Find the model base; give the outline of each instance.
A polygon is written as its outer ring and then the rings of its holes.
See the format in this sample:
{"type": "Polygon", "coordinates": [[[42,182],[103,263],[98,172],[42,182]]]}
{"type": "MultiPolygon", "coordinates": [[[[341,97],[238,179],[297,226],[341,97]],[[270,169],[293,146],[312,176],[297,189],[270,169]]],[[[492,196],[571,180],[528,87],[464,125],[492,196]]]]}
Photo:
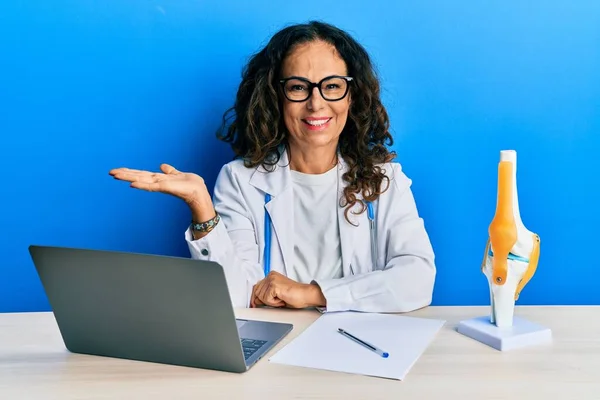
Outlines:
{"type": "Polygon", "coordinates": [[[550,329],[517,317],[513,317],[513,326],[507,327],[498,327],[490,322],[489,316],[485,316],[462,321],[458,325],[457,331],[462,334],[483,343],[500,351],[507,351],[515,349],[539,345],[548,344],[552,342],[552,335],[550,329]]]}

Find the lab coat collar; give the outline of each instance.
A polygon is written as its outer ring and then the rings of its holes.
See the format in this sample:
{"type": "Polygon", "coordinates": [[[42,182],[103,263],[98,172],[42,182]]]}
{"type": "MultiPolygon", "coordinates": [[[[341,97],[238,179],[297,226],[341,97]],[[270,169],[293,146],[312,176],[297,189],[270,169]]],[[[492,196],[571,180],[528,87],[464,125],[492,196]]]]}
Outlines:
{"type": "MultiPolygon", "coordinates": [[[[289,164],[289,157],[286,149],[282,146],[280,149],[280,158],[277,164],[269,169],[265,169],[262,165],[257,167],[251,177],[249,183],[258,189],[273,196],[273,200],[286,191],[291,189],[292,182],[289,164]]],[[[342,178],[343,174],[349,169],[341,154],[338,153],[338,190],[343,193],[344,184],[342,178]]],[[[357,199],[362,199],[361,194],[356,194],[357,199]]]]}
{"type": "MultiPolygon", "coordinates": [[[[271,219],[274,232],[278,240],[286,271],[292,271],[294,259],[294,198],[291,173],[289,166],[289,157],[284,147],[280,149],[281,158],[274,169],[268,171],[261,166],[257,167],[250,180],[250,184],[263,192],[272,196],[271,201],[265,204],[265,208],[271,219]]],[[[346,207],[338,207],[338,217],[343,270],[344,276],[351,275],[350,262],[354,253],[357,227],[346,220],[344,213],[346,207]]],[[[338,154],[338,199],[342,199],[345,185],[342,176],[348,169],[346,162],[338,154]]],[[[354,209],[348,212],[348,216],[355,224],[364,218],[367,214],[353,215],[352,211],[360,211],[360,204],[356,204],[354,209]]],[[[362,196],[357,193],[356,198],[360,200],[362,196]]]]}
{"type": "Polygon", "coordinates": [[[287,152],[284,147],[280,147],[279,150],[280,154],[280,158],[277,164],[273,166],[269,166],[268,169],[261,165],[257,167],[252,175],[249,183],[258,189],[273,196],[273,200],[289,187],[291,188],[291,175],[289,167],[289,158],[287,152]]]}

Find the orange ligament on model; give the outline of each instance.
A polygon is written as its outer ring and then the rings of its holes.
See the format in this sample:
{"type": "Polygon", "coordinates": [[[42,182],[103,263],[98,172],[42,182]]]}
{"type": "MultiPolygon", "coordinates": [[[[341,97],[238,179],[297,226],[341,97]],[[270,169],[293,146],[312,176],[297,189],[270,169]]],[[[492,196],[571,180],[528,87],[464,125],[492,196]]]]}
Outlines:
{"type": "Polygon", "coordinates": [[[517,300],[522,290],[534,275],[538,264],[540,252],[540,239],[537,234],[533,234],[533,244],[534,244],[529,260],[528,268],[525,273],[516,290],[515,295],[515,301],[517,300]]]}
{"type": "Polygon", "coordinates": [[[513,210],[513,167],[511,163],[506,161],[501,161],[498,166],[498,187],[496,213],[489,227],[489,235],[492,249],[494,256],[492,262],[492,277],[494,284],[501,285],[505,284],[507,273],[507,262],[509,253],[517,241],[517,230],[513,210]]]}

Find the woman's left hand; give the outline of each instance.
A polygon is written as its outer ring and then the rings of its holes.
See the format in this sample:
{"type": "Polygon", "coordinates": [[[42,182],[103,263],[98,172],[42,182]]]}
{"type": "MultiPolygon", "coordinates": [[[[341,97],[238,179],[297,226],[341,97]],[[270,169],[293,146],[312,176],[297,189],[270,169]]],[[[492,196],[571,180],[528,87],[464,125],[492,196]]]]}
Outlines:
{"type": "Polygon", "coordinates": [[[253,288],[250,305],[252,308],[264,305],[275,307],[304,308],[319,306],[325,306],[326,301],[318,285],[299,283],[277,272],[272,271],[262,280],[257,283],[253,288]]]}

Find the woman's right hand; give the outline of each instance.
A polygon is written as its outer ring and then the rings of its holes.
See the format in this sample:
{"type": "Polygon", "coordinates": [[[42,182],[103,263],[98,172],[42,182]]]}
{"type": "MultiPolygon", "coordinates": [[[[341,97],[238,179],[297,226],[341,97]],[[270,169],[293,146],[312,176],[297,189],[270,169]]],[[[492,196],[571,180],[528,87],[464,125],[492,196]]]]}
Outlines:
{"type": "Polygon", "coordinates": [[[215,216],[215,212],[210,195],[208,191],[203,178],[195,174],[191,173],[180,172],[172,166],[167,164],[162,164],[160,167],[161,173],[125,168],[118,168],[108,171],[110,175],[119,180],[131,182],[130,187],[151,192],[159,192],[172,195],[186,201],[192,212],[192,219],[197,222],[201,222],[209,220],[215,216]]]}

